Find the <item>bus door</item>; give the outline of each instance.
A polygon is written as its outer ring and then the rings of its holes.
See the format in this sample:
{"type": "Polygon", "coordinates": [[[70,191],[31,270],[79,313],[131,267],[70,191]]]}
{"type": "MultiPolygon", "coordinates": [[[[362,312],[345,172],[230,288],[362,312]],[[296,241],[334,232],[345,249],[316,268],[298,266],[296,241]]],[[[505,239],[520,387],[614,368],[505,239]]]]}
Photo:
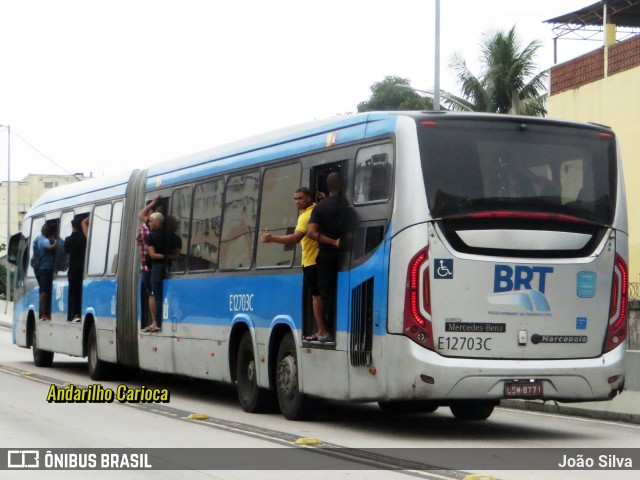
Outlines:
{"type": "MultiPolygon", "coordinates": [[[[26,316],[28,310],[25,306],[26,282],[26,273],[29,266],[29,239],[21,232],[13,235],[10,239],[8,250],[8,262],[15,266],[15,272],[12,283],[13,293],[10,297],[14,303],[14,312],[13,343],[23,347],[27,346],[27,339],[26,316]]],[[[23,226],[23,232],[29,232],[31,225],[31,218],[28,218],[23,226]]]]}
{"type": "MultiPolygon", "coordinates": [[[[327,186],[327,177],[332,173],[336,172],[340,174],[342,182],[343,188],[348,185],[346,175],[346,161],[341,161],[314,166],[311,172],[310,184],[312,192],[315,196],[314,201],[318,203],[330,195],[327,186]]],[[[345,275],[348,275],[348,256],[344,254],[346,248],[341,248],[342,252],[339,269],[337,290],[335,300],[335,312],[324,312],[329,319],[326,326],[332,337],[335,341],[337,332],[344,329],[344,326],[339,325],[339,319],[343,317],[342,309],[341,305],[346,305],[346,303],[342,303],[340,292],[344,290],[343,284],[345,275]]],[[[317,330],[313,314],[311,296],[307,290],[305,290],[305,296],[303,316],[303,336],[310,335],[317,330]]],[[[344,245],[344,239],[341,239],[342,245],[344,245]]]]}
{"type": "Polygon", "coordinates": [[[387,288],[388,256],[390,246],[387,237],[392,207],[393,163],[393,146],[390,141],[360,148],[357,152],[354,173],[347,190],[353,205],[353,227],[349,245],[350,261],[349,298],[344,301],[349,304],[348,325],[348,353],[350,369],[350,391],[353,398],[370,395],[374,392],[382,394],[382,386],[378,381],[384,376],[370,374],[369,369],[374,366],[379,370],[382,366],[380,360],[382,353],[381,341],[375,341],[386,332],[387,288]]]}

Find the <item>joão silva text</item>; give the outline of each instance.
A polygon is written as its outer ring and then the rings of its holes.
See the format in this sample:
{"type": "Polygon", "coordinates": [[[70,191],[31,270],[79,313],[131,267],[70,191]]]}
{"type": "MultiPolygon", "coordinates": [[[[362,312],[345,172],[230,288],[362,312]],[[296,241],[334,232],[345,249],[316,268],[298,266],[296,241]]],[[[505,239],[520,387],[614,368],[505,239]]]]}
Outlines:
{"type": "Polygon", "coordinates": [[[633,463],[632,458],[626,457],[620,457],[611,454],[603,455],[599,455],[597,459],[579,454],[575,457],[563,455],[562,461],[557,465],[561,468],[580,469],[587,469],[597,467],[599,468],[612,469],[633,468],[633,463]]]}
{"type": "Polygon", "coordinates": [[[169,403],[170,399],[170,393],[168,389],[152,389],[145,386],[131,388],[121,383],[115,390],[109,388],[105,388],[99,384],[92,384],[86,387],[81,387],[71,384],[68,388],[56,386],[52,384],[47,394],[46,401],[50,403],[111,403],[115,400],[121,403],[169,403]]]}

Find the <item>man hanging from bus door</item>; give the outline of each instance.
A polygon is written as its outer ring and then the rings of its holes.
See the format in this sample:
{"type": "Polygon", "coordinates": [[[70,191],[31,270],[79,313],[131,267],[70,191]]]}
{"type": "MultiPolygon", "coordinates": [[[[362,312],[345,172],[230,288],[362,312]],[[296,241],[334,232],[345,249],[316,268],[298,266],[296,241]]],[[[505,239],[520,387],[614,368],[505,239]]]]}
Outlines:
{"type": "Polygon", "coordinates": [[[53,279],[53,273],[55,258],[54,253],[56,249],[56,240],[54,236],[54,229],[51,224],[45,223],[41,229],[41,234],[34,239],[32,265],[39,287],[39,318],[45,321],[51,320],[51,299],[53,279]]]}
{"type": "MultiPolygon", "coordinates": [[[[339,172],[332,172],[327,177],[327,187],[329,191],[329,196],[315,206],[311,214],[308,226],[307,235],[319,243],[319,253],[317,258],[318,278],[318,284],[327,319],[327,325],[336,326],[336,302],[337,276],[339,263],[340,239],[344,233],[346,224],[348,220],[348,213],[342,191],[341,179],[339,172]]],[[[329,332],[321,341],[332,342],[331,334],[329,332]]]]}
{"type": "Polygon", "coordinates": [[[149,311],[151,319],[151,324],[142,330],[145,332],[154,333],[161,332],[162,310],[162,290],[165,264],[163,251],[164,247],[164,217],[160,212],[155,212],[150,215],[148,224],[150,231],[147,241],[147,256],[150,260],[151,264],[149,299],[149,311]]]}
{"type": "Polygon", "coordinates": [[[312,300],[312,306],[317,332],[304,338],[308,341],[317,341],[328,338],[329,333],[326,328],[325,321],[325,315],[322,300],[318,286],[317,268],[316,261],[319,252],[318,243],[307,235],[308,222],[312,211],[316,204],[312,200],[312,193],[308,187],[300,187],[294,193],[294,202],[300,212],[294,233],[281,236],[274,236],[266,228],[259,241],[265,243],[277,243],[286,245],[301,244],[302,250],[301,262],[303,269],[303,291],[310,293],[312,300]]]}
{"type": "Polygon", "coordinates": [[[65,253],[69,255],[68,276],[68,321],[81,322],[82,306],[82,287],[89,222],[89,216],[81,220],[76,217],[71,221],[72,231],[71,235],[65,238],[64,243],[64,247],[65,253]]]}
{"type": "Polygon", "coordinates": [[[152,200],[148,201],[145,207],[139,212],[138,217],[142,223],[138,228],[136,238],[136,243],[138,244],[140,255],[140,270],[141,286],[140,290],[141,302],[141,325],[144,329],[148,326],[150,317],[149,310],[149,295],[151,291],[151,271],[152,263],[147,251],[148,239],[150,231],[148,225],[149,217],[153,211],[161,195],[155,195],[152,200]]]}

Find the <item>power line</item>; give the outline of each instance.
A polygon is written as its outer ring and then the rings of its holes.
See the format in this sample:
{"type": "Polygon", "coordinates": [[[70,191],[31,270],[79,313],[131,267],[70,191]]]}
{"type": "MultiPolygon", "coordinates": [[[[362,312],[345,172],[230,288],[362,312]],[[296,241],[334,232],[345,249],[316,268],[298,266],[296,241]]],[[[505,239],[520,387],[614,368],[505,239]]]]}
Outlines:
{"type": "Polygon", "coordinates": [[[47,156],[34,146],[22,136],[14,131],[11,134],[16,136],[24,142],[28,146],[48,161],[64,172],[80,181],[74,174],[70,172],[47,156]]]}

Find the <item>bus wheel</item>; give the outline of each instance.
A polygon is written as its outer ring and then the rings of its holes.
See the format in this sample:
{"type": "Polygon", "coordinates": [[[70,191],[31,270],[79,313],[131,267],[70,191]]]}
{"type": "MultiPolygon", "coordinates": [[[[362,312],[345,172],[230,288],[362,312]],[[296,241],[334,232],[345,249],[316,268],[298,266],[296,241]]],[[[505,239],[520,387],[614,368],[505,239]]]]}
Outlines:
{"type": "Polygon", "coordinates": [[[432,413],[436,411],[439,406],[437,403],[427,400],[404,400],[400,401],[384,401],[378,402],[379,408],[385,413],[399,414],[422,413],[432,413]]]}
{"type": "Polygon", "coordinates": [[[274,392],[264,388],[260,388],[257,383],[257,369],[255,357],[252,345],[251,333],[247,331],[242,338],[238,349],[236,379],[239,402],[244,411],[251,413],[260,413],[265,411],[272,410],[275,405],[275,399],[274,392]]]}
{"type": "Polygon", "coordinates": [[[469,421],[483,420],[487,419],[492,413],[495,407],[495,402],[479,401],[461,401],[450,404],[450,409],[456,419],[461,420],[471,420],[469,421]]]}
{"type": "Polygon", "coordinates": [[[92,380],[102,380],[108,378],[111,370],[111,365],[107,362],[100,360],[98,356],[97,337],[95,325],[94,323],[90,329],[88,337],[87,351],[88,363],[88,371],[89,375],[92,380]]]}
{"type": "Polygon", "coordinates": [[[298,371],[295,342],[292,333],[287,333],[280,344],[277,357],[276,386],[277,396],[280,409],[284,416],[290,420],[310,420],[315,416],[320,405],[320,400],[306,395],[299,391],[298,371]]]}
{"type": "Polygon", "coordinates": [[[31,343],[34,365],[40,367],[50,367],[52,364],[54,356],[54,352],[42,350],[37,347],[37,340],[36,329],[35,324],[31,330],[31,343]]]}

